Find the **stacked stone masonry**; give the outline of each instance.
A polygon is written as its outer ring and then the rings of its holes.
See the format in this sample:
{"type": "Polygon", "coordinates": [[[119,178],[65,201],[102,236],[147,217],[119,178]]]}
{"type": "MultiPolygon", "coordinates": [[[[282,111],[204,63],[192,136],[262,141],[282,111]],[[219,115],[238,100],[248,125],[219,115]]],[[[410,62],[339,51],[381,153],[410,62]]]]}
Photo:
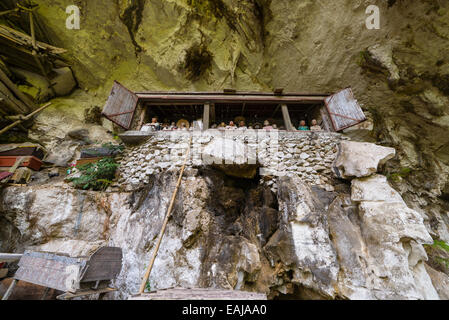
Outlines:
{"type": "Polygon", "coordinates": [[[151,176],[166,171],[178,171],[183,163],[190,139],[192,139],[190,156],[187,162],[187,168],[195,168],[212,164],[242,164],[247,163],[259,166],[259,175],[267,177],[275,177],[285,175],[297,175],[310,184],[330,187],[332,176],[332,165],[337,155],[339,142],[348,138],[337,133],[323,132],[295,132],[252,130],[242,131],[238,130],[230,131],[209,130],[207,131],[162,131],[149,135],[148,139],[139,145],[127,147],[120,160],[119,179],[119,184],[129,190],[138,188],[149,182],[151,176]],[[225,145],[220,151],[223,159],[216,157],[212,160],[206,157],[205,152],[215,142],[218,146],[225,145]]]}

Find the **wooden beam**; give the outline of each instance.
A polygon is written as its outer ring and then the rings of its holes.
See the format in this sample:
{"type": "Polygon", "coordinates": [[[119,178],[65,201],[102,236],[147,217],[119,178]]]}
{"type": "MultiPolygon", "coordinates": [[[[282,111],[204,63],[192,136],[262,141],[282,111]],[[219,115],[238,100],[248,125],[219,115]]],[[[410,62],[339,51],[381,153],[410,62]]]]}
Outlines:
{"type": "Polygon", "coordinates": [[[2,300],[8,300],[12,293],[18,281],[19,280],[15,279],[11,282],[11,284],[7,290],[5,294],[2,298],[2,300]]]}
{"type": "Polygon", "coordinates": [[[281,95],[283,94],[283,90],[285,89],[282,88],[277,88],[273,91],[275,95],[281,95]]]}
{"type": "Polygon", "coordinates": [[[29,119],[44,109],[51,105],[51,103],[47,103],[47,104],[41,107],[25,117],[24,118],[23,120],[18,120],[10,125],[0,130],[0,135],[4,133],[10,129],[20,124],[21,122],[29,119]]]}
{"type": "Polygon", "coordinates": [[[280,107],[281,106],[279,103],[272,114],[271,118],[273,118],[280,107]]]}
{"type": "Polygon", "coordinates": [[[15,98],[14,96],[2,82],[0,80],[0,99],[2,99],[2,104],[7,107],[8,110],[12,113],[19,114],[29,112],[28,108],[20,101],[15,98]]]}
{"type": "Polygon", "coordinates": [[[0,16],[6,15],[10,13],[16,12],[20,9],[16,8],[14,9],[13,9],[5,11],[0,12],[0,16]]]}
{"type": "Polygon", "coordinates": [[[213,103],[211,104],[210,105],[210,113],[211,121],[212,123],[216,123],[216,117],[215,108],[215,104],[213,103]]]}
{"type": "Polygon", "coordinates": [[[117,289],[107,287],[109,288],[98,289],[96,290],[90,289],[78,291],[74,293],[67,292],[56,297],[56,299],[61,300],[66,300],[83,296],[96,294],[100,294],[112,292],[116,291],[117,289]]]}
{"type": "Polygon", "coordinates": [[[284,123],[287,131],[295,131],[295,129],[291,122],[291,121],[287,105],[283,104],[282,105],[282,111],[284,123]]]}
{"type": "Polygon", "coordinates": [[[22,254],[14,254],[4,253],[0,253],[0,263],[5,262],[12,262],[20,260],[22,256],[22,254]]]}
{"type": "Polygon", "coordinates": [[[207,102],[205,105],[204,103],[203,118],[203,130],[207,130],[209,129],[210,119],[210,106],[207,102]]]}
{"type": "Polygon", "coordinates": [[[252,103],[265,103],[302,104],[300,103],[311,104],[323,103],[327,96],[301,95],[303,96],[292,95],[272,96],[259,94],[245,95],[206,94],[202,95],[188,94],[164,94],[142,93],[136,93],[137,97],[142,100],[149,103],[161,103],[168,102],[172,104],[190,103],[190,104],[213,103],[240,103],[245,102],[252,103]]]}
{"type": "Polygon", "coordinates": [[[11,91],[28,107],[28,110],[25,110],[25,112],[30,112],[36,109],[37,109],[37,107],[34,103],[34,102],[29,99],[25,94],[20,91],[17,87],[0,68],[0,79],[9,89],[11,91]]]}
{"type": "Polygon", "coordinates": [[[143,106],[142,105],[142,110],[138,126],[137,130],[140,131],[143,125],[144,120],[146,115],[147,107],[143,106]]]}

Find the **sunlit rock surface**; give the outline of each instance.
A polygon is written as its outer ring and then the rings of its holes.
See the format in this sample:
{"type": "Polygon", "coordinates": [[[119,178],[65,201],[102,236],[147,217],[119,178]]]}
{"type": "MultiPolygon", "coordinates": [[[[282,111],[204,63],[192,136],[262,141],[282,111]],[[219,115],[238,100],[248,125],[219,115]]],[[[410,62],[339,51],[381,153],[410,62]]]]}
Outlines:
{"type": "Polygon", "coordinates": [[[340,178],[349,178],[369,176],[378,171],[378,166],[383,164],[388,160],[395,156],[395,149],[376,145],[371,143],[366,143],[349,141],[345,141],[340,144],[339,152],[335,161],[335,173],[340,178]]]}

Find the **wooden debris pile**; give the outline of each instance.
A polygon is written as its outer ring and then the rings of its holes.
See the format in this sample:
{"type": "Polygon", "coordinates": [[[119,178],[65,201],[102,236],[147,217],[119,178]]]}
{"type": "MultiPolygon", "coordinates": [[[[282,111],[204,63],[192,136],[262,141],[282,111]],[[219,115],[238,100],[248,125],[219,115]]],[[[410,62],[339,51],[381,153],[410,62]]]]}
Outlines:
{"type": "MultiPolygon", "coordinates": [[[[61,56],[67,50],[47,44],[48,39],[45,29],[36,12],[39,6],[31,1],[25,0],[16,1],[12,0],[3,0],[0,4],[0,128],[13,121],[19,120],[39,109],[37,104],[47,101],[53,97],[67,95],[77,86],[76,81],[70,68],[61,56]]],[[[18,123],[15,127],[26,132],[26,123],[18,123]]]]}

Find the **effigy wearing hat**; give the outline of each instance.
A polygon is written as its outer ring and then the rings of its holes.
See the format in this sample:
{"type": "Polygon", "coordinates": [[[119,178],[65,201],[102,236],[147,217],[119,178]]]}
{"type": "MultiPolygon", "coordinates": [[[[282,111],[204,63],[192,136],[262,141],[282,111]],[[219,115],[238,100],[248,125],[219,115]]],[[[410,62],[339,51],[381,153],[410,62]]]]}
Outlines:
{"type": "Polygon", "coordinates": [[[184,119],[180,119],[177,123],[176,125],[178,128],[182,128],[182,125],[183,123],[188,130],[190,128],[190,124],[188,120],[184,119]]]}

